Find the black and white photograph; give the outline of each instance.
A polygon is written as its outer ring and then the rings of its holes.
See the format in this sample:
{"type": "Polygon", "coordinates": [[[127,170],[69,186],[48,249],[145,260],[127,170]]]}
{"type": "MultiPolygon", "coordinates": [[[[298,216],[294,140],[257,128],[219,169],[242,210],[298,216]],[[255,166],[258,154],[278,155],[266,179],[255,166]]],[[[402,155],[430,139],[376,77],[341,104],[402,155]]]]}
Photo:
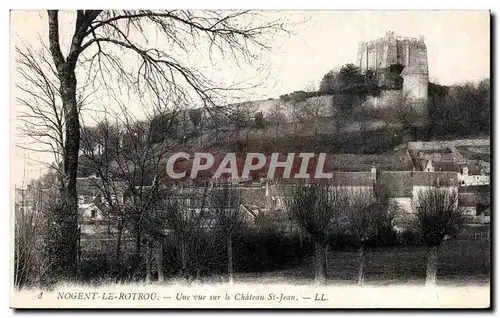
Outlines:
{"type": "Polygon", "coordinates": [[[492,131],[491,64],[491,12],[487,10],[188,10],[184,9],[118,10],[10,10],[11,196],[10,209],[11,251],[11,308],[199,308],[333,309],[418,308],[487,309],[491,307],[491,135],[492,131]]]}

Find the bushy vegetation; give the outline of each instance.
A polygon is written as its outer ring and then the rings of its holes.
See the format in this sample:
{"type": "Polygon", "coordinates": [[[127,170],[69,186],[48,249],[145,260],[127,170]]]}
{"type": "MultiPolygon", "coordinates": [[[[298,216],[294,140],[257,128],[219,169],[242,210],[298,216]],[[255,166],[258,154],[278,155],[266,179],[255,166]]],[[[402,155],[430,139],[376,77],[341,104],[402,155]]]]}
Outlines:
{"type": "Polygon", "coordinates": [[[309,92],[301,90],[302,91],[295,91],[291,93],[282,95],[278,98],[282,101],[286,103],[290,102],[293,103],[297,103],[305,101],[309,98],[314,97],[330,94],[330,92],[324,91],[315,91],[309,92]]]}
{"type": "Polygon", "coordinates": [[[448,87],[429,83],[429,98],[427,104],[419,104],[405,96],[398,97],[390,95],[386,105],[382,107],[373,107],[366,103],[368,96],[376,96],[384,89],[400,89],[401,83],[397,65],[382,74],[375,74],[368,72],[362,75],[356,66],[349,64],[344,66],[338,71],[329,71],[323,78],[318,90],[298,91],[280,96],[281,103],[274,105],[264,113],[250,103],[235,106],[234,110],[227,114],[206,111],[201,123],[199,110],[194,110],[185,115],[179,114],[173,119],[167,115],[163,115],[153,120],[151,126],[154,142],[161,142],[166,138],[176,141],[179,145],[186,146],[215,147],[229,151],[275,151],[300,147],[306,147],[332,152],[373,154],[388,150],[405,141],[456,138],[489,134],[491,121],[490,88],[489,80],[484,80],[477,85],[470,83],[448,87]],[[350,140],[357,130],[359,135],[350,140]]]}
{"type": "Polygon", "coordinates": [[[370,71],[362,74],[359,68],[353,64],[346,64],[337,72],[333,70],[324,75],[320,83],[319,92],[330,94],[336,96],[333,100],[332,106],[338,111],[338,116],[346,120],[350,119],[353,115],[366,100],[369,95],[374,96],[378,96],[381,90],[377,82],[377,75],[370,71]]]}
{"type": "Polygon", "coordinates": [[[446,87],[430,83],[429,86],[429,97],[428,108],[430,123],[430,134],[436,138],[449,136],[458,137],[473,135],[490,134],[491,114],[491,96],[490,79],[485,79],[478,84],[468,83],[446,87]]]}

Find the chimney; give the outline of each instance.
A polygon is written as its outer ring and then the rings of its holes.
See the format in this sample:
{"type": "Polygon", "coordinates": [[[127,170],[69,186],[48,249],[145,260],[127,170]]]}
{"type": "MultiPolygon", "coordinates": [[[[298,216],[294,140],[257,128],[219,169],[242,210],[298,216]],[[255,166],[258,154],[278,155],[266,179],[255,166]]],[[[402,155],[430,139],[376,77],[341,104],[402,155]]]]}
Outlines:
{"type": "Polygon", "coordinates": [[[377,178],[377,170],[375,166],[372,166],[370,170],[371,176],[371,178],[374,182],[377,178]]]}
{"type": "Polygon", "coordinates": [[[271,210],[271,200],[269,184],[269,180],[266,180],[265,193],[265,210],[268,214],[271,210]]]}
{"type": "Polygon", "coordinates": [[[468,166],[463,166],[462,169],[462,173],[465,177],[466,176],[470,173],[469,172],[468,166]]]}

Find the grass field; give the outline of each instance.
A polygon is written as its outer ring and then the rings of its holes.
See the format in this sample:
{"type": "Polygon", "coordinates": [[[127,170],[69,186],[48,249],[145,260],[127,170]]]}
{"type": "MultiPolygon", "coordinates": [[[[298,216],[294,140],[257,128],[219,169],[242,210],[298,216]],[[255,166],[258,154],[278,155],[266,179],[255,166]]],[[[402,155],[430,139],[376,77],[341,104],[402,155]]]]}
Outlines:
{"type": "MultiPolygon", "coordinates": [[[[444,241],[439,251],[438,280],[438,285],[445,286],[486,285],[490,283],[490,225],[466,225],[455,238],[444,241]]],[[[406,284],[419,285],[425,284],[426,266],[426,246],[409,246],[397,245],[395,246],[374,248],[367,251],[365,273],[365,284],[371,286],[380,286],[406,284]]],[[[235,282],[242,283],[258,283],[267,284],[288,283],[302,285],[308,285],[313,284],[314,274],[313,257],[311,257],[293,264],[288,264],[287,269],[243,273],[235,271],[235,282]]],[[[357,281],[359,254],[355,249],[351,251],[329,251],[328,256],[328,285],[355,285],[357,281]]],[[[82,241],[82,246],[87,249],[91,247],[100,249],[110,255],[114,255],[114,242],[110,241],[98,242],[94,240],[82,241]]],[[[227,277],[222,273],[200,277],[201,281],[212,283],[221,283],[226,281],[227,277]]],[[[126,241],[122,247],[132,251],[134,241],[126,241]]],[[[177,280],[175,276],[167,279],[177,280]]]]}
{"type": "MultiPolygon", "coordinates": [[[[479,240],[461,239],[444,241],[439,251],[438,284],[443,286],[454,285],[460,286],[467,285],[485,285],[490,283],[490,241],[486,239],[479,240]]],[[[373,249],[368,252],[366,260],[365,284],[375,286],[404,284],[421,285],[425,284],[426,266],[426,254],[425,247],[405,246],[396,246],[373,249]]],[[[311,258],[292,269],[269,272],[262,274],[251,273],[238,275],[237,280],[243,282],[275,283],[284,282],[293,282],[299,284],[312,284],[314,272],[313,267],[313,259],[311,258]]],[[[328,257],[328,284],[333,285],[356,284],[359,253],[354,252],[329,252],[328,257]]]]}

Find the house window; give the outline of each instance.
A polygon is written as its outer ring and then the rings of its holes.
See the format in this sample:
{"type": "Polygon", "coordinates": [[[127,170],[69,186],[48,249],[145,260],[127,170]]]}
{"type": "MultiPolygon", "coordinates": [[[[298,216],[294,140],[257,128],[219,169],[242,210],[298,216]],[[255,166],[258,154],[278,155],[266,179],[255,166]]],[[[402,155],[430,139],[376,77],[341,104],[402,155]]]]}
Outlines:
{"type": "Polygon", "coordinates": [[[96,216],[96,212],[98,212],[94,209],[92,209],[91,212],[91,218],[95,218],[96,216]]]}

